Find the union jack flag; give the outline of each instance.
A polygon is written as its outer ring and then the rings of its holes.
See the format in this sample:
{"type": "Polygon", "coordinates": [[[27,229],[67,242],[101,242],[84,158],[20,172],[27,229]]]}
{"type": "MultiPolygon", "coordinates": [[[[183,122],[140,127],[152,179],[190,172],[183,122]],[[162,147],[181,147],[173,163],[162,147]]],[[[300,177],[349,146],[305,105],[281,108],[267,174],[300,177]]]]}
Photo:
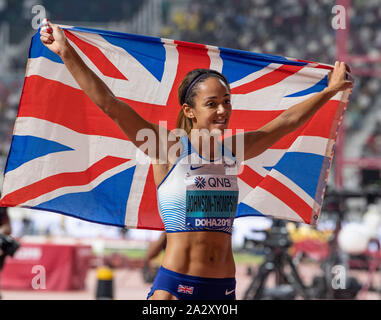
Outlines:
{"type": "Polygon", "coordinates": [[[193,294],[194,288],[194,287],[183,285],[179,284],[181,285],[178,285],[178,292],[189,294],[193,294]]]}
{"type": "MultiPolygon", "coordinates": [[[[156,191],[151,164],[137,161],[137,149],[126,137],[116,124],[109,118],[84,94],[59,57],[43,46],[38,33],[32,37],[24,84],[3,183],[1,206],[17,206],[52,211],[99,223],[134,228],[163,230],[163,224],[157,209],[156,191]]],[[[333,66],[302,60],[158,38],[85,28],[62,26],[69,41],[88,66],[106,83],[116,96],[130,105],[143,117],[152,122],[167,121],[168,129],[174,129],[180,105],[177,100],[177,89],[184,76],[191,70],[197,68],[210,68],[222,72],[231,84],[233,112],[229,127],[250,130],[258,129],[288,108],[324,89],[327,85],[327,75],[333,66]]],[[[317,224],[330,166],[339,123],[347,101],[347,94],[340,93],[335,96],[306,124],[283,138],[262,154],[245,162],[238,180],[240,191],[237,217],[249,215],[263,215],[311,224],[317,224]]]]}

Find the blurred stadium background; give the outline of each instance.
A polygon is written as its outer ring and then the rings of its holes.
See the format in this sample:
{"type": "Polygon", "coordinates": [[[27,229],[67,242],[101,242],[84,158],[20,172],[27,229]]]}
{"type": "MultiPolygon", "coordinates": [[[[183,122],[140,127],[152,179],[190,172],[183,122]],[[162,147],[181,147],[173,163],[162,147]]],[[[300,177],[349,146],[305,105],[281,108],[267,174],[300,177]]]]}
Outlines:
{"type": "MultiPolygon", "coordinates": [[[[344,201],[344,214],[340,217],[342,224],[364,224],[364,214],[369,212],[369,199],[365,191],[373,192],[380,187],[381,149],[381,10],[380,0],[343,0],[339,1],[321,0],[310,1],[302,0],[142,0],[117,1],[101,0],[85,1],[67,0],[63,1],[43,0],[0,0],[0,172],[3,173],[9,149],[23,83],[30,39],[35,32],[31,23],[36,14],[36,4],[46,9],[46,16],[56,23],[148,35],[297,58],[331,64],[338,58],[351,64],[355,81],[355,87],[345,115],[337,146],[335,160],[328,183],[328,191],[349,190],[357,193],[362,192],[364,196],[346,197],[344,201]],[[332,9],[335,4],[345,5],[349,14],[346,29],[337,31],[332,26],[331,22],[334,16],[332,9]]],[[[157,238],[159,233],[154,231],[128,230],[97,225],[52,213],[9,208],[13,231],[12,236],[25,242],[60,239],[74,239],[91,245],[94,255],[119,254],[126,259],[126,263],[119,262],[119,267],[132,270],[139,269],[149,242],[157,238]]],[[[294,241],[315,240],[313,249],[327,243],[327,234],[332,234],[335,224],[332,211],[338,210],[337,205],[323,210],[318,230],[302,227],[289,229],[294,241]]],[[[267,229],[269,221],[258,218],[246,220],[237,219],[233,242],[240,266],[256,265],[258,261],[253,255],[242,253],[245,238],[250,232],[250,227],[267,229]]],[[[4,299],[32,298],[37,292],[25,293],[3,289],[4,299]]],[[[95,274],[91,273],[89,294],[77,297],[82,298],[93,297],[95,274]]],[[[119,298],[144,299],[146,292],[135,291],[138,295],[120,295],[119,298]]],[[[376,204],[371,208],[379,217],[381,213],[377,197],[370,201],[376,204]]],[[[239,269],[246,282],[242,282],[241,294],[250,278],[249,274],[239,269]]],[[[126,293],[135,290],[126,284],[126,293]]],[[[356,255],[370,251],[368,246],[356,255]]],[[[317,263],[325,253],[318,252],[317,263]]],[[[307,279],[311,280],[311,274],[306,274],[307,279]]],[[[134,276],[124,276],[131,280],[134,276]]],[[[361,275],[366,279],[368,273],[361,275]]]]}

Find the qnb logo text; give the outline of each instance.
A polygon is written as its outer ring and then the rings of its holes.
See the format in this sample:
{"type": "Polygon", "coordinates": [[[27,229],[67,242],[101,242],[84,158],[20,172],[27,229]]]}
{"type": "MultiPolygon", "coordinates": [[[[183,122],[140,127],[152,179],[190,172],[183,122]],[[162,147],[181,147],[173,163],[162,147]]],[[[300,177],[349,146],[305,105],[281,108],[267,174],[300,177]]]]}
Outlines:
{"type": "Polygon", "coordinates": [[[231,186],[232,186],[229,178],[221,177],[222,178],[216,177],[210,177],[207,181],[208,185],[213,188],[217,188],[222,187],[227,188],[231,188],[231,186]]]}

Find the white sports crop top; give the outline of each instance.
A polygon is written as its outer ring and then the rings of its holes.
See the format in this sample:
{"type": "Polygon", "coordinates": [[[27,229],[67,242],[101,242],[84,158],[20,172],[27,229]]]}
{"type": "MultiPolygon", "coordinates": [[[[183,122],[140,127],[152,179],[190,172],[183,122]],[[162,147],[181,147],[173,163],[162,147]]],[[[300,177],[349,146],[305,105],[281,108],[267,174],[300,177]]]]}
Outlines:
{"type": "Polygon", "coordinates": [[[238,191],[236,170],[237,162],[231,151],[226,148],[222,148],[222,158],[214,161],[209,161],[202,158],[192,146],[187,136],[181,137],[182,149],[181,154],[167,175],[160,184],[157,189],[158,208],[165,227],[166,232],[212,231],[216,231],[225,232],[231,234],[238,201],[238,191]]]}

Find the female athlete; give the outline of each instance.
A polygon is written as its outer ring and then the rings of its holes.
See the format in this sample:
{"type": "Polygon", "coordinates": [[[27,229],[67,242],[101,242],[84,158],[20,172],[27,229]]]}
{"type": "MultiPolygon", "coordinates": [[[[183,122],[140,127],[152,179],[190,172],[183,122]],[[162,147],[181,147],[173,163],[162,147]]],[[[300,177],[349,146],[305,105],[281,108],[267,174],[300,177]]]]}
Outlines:
{"type": "MultiPolygon", "coordinates": [[[[118,99],[98,76],[88,68],[67,40],[61,28],[48,21],[49,28],[41,31],[41,40],[46,47],[60,56],[66,66],[81,88],[95,104],[117,124],[130,140],[139,148],[144,142],[137,140],[137,133],[142,129],[152,129],[156,134],[157,145],[161,146],[165,145],[167,149],[149,155],[152,160],[159,207],[167,235],[167,244],[162,264],[147,298],[168,300],[175,299],[235,299],[235,265],[232,252],[231,241],[232,225],[238,198],[237,175],[227,173],[227,168],[236,165],[235,155],[239,151],[234,139],[228,145],[225,139],[221,144],[209,143],[210,148],[203,148],[204,140],[213,139],[209,134],[193,135],[194,131],[199,132],[203,130],[209,132],[222,131],[227,128],[232,111],[230,88],[226,79],[221,73],[206,69],[193,70],[186,75],[178,89],[179,102],[181,107],[177,125],[187,133],[179,137],[168,131],[168,141],[162,145],[159,135],[159,126],[144,119],[126,103],[118,99]],[[175,144],[179,144],[178,152],[169,152],[175,144]],[[216,161],[222,153],[223,161],[216,161]],[[164,153],[166,161],[160,161],[164,153]]],[[[327,87],[307,100],[293,106],[258,130],[243,133],[243,157],[240,161],[259,155],[281,138],[299,127],[311,117],[331,98],[340,91],[353,87],[353,82],[346,80],[346,71],[350,70],[344,63],[337,61],[330,75],[327,87]]]]}

